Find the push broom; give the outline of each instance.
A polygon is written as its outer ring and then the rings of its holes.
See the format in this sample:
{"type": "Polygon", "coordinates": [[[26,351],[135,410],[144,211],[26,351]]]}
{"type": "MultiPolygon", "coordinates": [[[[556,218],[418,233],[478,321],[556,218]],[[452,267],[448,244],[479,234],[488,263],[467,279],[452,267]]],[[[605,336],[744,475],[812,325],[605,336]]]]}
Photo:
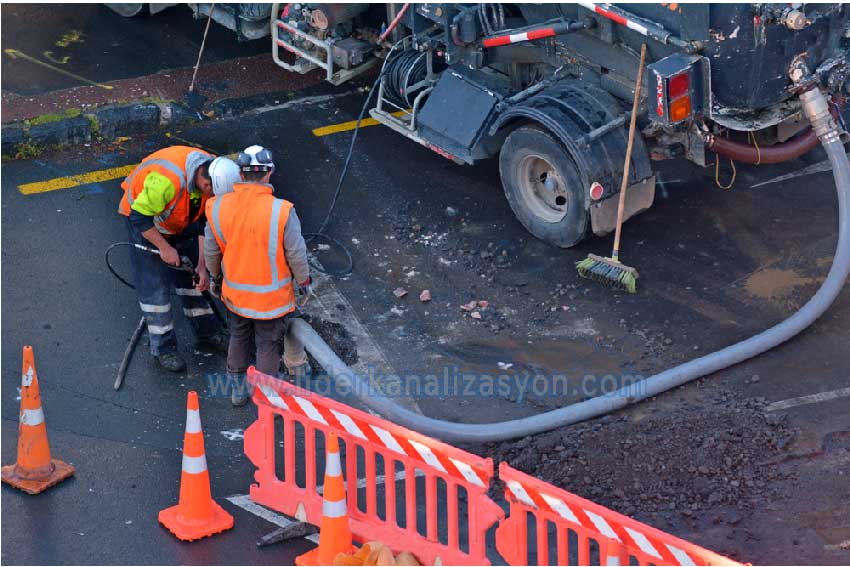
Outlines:
{"type": "Polygon", "coordinates": [[[646,44],[642,44],[640,60],[636,83],[628,136],[623,175],[619,197],[616,228],[612,256],[608,258],[591,254],[585,259],[576,263],[577,270],[580,276],[597,281],[616,289],[624,290],[630,293],[636,293],[636,281],[638,274],[636,269],[622,264],[619,259],[619,250],[624,216],[625,202],[636,123],[641,92],[642,78],[646,55],[646,44]]]}

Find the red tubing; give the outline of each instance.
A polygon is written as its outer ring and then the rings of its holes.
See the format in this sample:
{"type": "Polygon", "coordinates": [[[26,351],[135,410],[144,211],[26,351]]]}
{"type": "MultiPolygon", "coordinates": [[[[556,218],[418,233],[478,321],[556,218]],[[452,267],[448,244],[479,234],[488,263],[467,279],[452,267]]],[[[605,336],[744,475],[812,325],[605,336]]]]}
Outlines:
{"type": "MultiPolygon", "coordinates": [[[[737,142],[709,135],[706,139],[707,149],[725,157],[730,158],[738,162],[750,164],[778,164],[802,156],[817,146],[819,142],[816,134],[810,127],[788,141],[758,148],[749,144],[737,142]]],[[[838,110],[833,103],[831,110],[833,117],[838,121],[838,110]]]]}
{"type": "Polygon", "coordinates": [[[402,8],[390,24],[388,28],[383,32],[379,38],[378,43],[383,42],[398,24],[410,6],[410,3],[405,3],[402,8]]]}

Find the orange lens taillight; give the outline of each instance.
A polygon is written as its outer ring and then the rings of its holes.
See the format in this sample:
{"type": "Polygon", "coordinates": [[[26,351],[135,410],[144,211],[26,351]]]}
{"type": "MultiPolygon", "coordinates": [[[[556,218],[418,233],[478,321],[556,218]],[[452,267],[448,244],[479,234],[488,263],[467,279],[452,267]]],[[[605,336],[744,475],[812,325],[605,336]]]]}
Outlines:
{"type": "Polygon", "coordinates": [[[691,100],[689,95],[673,101],[669,104],[669,117],[672,122],[678,122],[690,116],[691,112],[691,100]]]}

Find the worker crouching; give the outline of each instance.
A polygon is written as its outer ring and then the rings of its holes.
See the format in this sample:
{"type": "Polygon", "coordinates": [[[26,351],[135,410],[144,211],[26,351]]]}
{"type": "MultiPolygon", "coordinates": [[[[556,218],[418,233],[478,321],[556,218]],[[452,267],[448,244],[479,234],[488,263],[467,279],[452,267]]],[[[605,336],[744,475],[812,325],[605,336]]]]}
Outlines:
{"type": "Polygon", "coordinates": [[[291,377],[302,377],[311,372],[303,345],[287,330],[296,310],[295,283],[309,292],[310,278],[306,247],[297,215],[291,202],[273,197],[273,186],[269,183],[274,167],[271,151],[259,146],[251,146],[237,156],[242,182],[233,185],[233,191],[216,196],[207,203],[206,210],[213,238],[206,247],[209,270],[215,281],[220,278],[220,297],[227,308],[230,337],[227,360],[228,377],[232,388],[231,400],[234,406],[244,405],[248,397],[245,376],[250,360],[251,335],[256,345],[256,366],[259,371],[272,376],[277,376],[281,361],[279,339],[284,334],[284,364],[291,377]]]}
{"type": "Polygon", "coordinates": [[[125,216],[130,242],[152,250],[153,254],[133,246],[129,247],[133,278],[138,300],[146,320],[152,354],[165,369],[175,372],[185,371],[186,363],[177,351],[177,340],[173,325],[170,295],[173,287],[182,302],[184,313],[189,320],[200,342],[220,351],[226,350],[227,339],[211,307],[202,293],[208,288],[209,278],[204,264],[203,241],[199,236],[207,199],[213,194],[208,169],[213,156],[199,149],[185,146],[172,146],[158,151],[145,158],[122,183],[124,193],[119,206],[119,213],[125,216]],[[181,256],[187,257],[196,267],[195,274],[171,268],[181,266],[181,256]]]}

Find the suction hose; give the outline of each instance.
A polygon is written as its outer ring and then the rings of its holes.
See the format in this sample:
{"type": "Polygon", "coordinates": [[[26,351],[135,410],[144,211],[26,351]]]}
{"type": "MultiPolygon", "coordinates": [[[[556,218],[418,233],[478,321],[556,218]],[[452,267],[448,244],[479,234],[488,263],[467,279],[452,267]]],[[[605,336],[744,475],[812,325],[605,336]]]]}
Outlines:
{"type": "Polygon", "coordinates": [[[492,442],[517,438],[586,420],[611,412],[749,359],[780,345],[811,325],[832,303],[841,290],[850,270],[850,224],[848,208],[850,197],[850,164],[840,140],[841,133],[830,115],[826,98],[815,88],[801,94],[804,109],[832,165],[838,197],[839,232],[834,260],[826,279],[814,296],[798,311],[789,318],[759,334],[723,349],[667,370],[604,397],[598,397],[526,418],[483,424],[465,424],[430,418],[406,409],[384,395],[370,390],[369,385],[344,364],[334,352],[305,321],[296,320],[291,328],[339,387],[350,390],[367,406],[382,416],[411,429],[448,441],[459,442],[492,442]]]}

